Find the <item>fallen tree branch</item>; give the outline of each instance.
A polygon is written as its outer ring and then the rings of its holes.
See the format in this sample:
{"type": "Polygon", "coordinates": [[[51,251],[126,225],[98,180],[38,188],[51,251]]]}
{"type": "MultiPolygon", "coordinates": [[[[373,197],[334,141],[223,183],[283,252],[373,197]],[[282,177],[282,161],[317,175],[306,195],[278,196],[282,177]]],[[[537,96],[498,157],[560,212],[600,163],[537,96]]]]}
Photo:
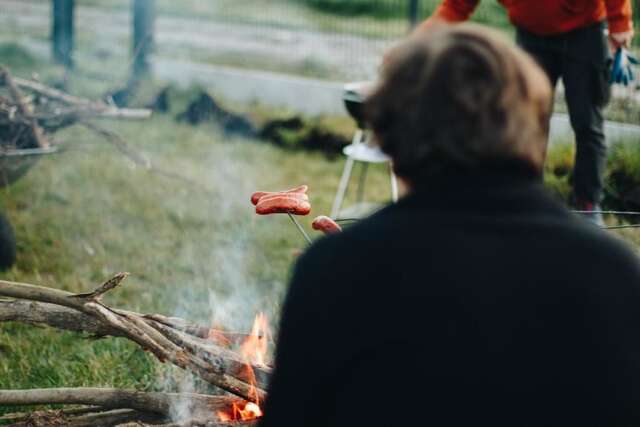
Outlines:
{"type": "Polygon", "coordinates": [[[74,294],[60,290],[27,284],[4,281],[0,281],[0,296],[35,302],[31,314],[18,313],[20,309],[25,307],[23,302],[1,302],[0,307],[0,320],[13,320],[44,324],[69,330],[89,332],[100,336],[105,335],[124,337],[136,343],[142,348],[151,352],[162,362],[168,361],[181,368],[192,372],[204,380],[229,392],[250,401],[263,401],[266,397],[265,389],[270,373],[270,369],[262,366],[252,366],[259,387],[253,387],[250,383],[252,379],[251,371],[246,369],[246,364],[242,357],[236,353],[153,320],[137,313],[109,308],[100,302],[100,298],[103,293],[117,287],[125,276],[119,274],[99,287],[96,291],[86,294],[74,294]],[[91,319],[84,328],[84,323],[87,318],[91,319]],[[57,306],[52,311],[50,305],[57,306]]]}
{"type": "Polygon", "coordinates": [[[132,161],[135,165],[140,166],[148,170],[152,170],[152,165],[149,159],[148,159],[130,147],[128,143],[116,133],[94,123],[83,121],[81,124],[102,137],[108,142],[113,145],[123,154],[132,161]]]}
{"type": "Polygon", "coordinates": [[[86,106],[95,105],[96,103],[89,100],[71,95],[67,93],[32,80],[24,79],[15,76],[13,79],[16,85],[22,88],[27,89],[51,99],[56,100],[68,105],[79,106],[86,106]]]}
{"type": "Polygon", "coordinates": [[[52,304],[29,301],[12,300],[6,301],[0,300],[0,322],[7,321],[13,321],[25,323],[33,325],[45,325],[59,329],[82,333],[86,333],[97,336],[107,336],[120,337],[123,335],[119,331],[104,324],[90,316],[72,309],[52,304]]]}
{"type": "MultiPolygon", "coordinates": [[[[98,338],[109,336],[116,337],[127,337],[121,331],[97,320],[93,317],[72,309],[58,306],[54,304],[14,300],[8,301],[0,300],[0,321],[15,321],[35,325],[45,325],[58,329],[81,333],[86,333],[98,338]]],[[[198,355],[205,361],[218,367],[223,371],[245,382],[253,380],[246,367],[246,363],[237,353],[204,339],[190,335],[186,333],[143,316],[152,327],[157,329],[175,344],[188,350],[192,353],[198,355]]],[[[254,365],[252,369],[258,387],[266,390],[271,372],[270,368],[254,365]]]]}
{"type": "MultiPolygon", "coordinates": [[[[137,420],[142,417],[160,422],[170,422],[177,413],[188,415],[188,420],[173,420],[173,422],[187,423],[214,423],[211,425],[238,425],[216,421],[218,411],[229,412],[234,404],[242,404],[242,400],[229,396],[214,396],[191,393],[175,393],[143,392],[131,390],[92,388],[54,388],[50,389],[14,390],[0,390],[0,406],[20,406],[53,404],[74,405],[90,405],[95,408],[63,412],[65,416],[75,418],[76,425],[81,422],[104,420],[108,418],[111,423],[115,418],[121,422],[129,420],[137,420]],[[110,409],[116,410],[104,412],[110,409]]],[[[19,417],[20,422],[25,417],[19,417]]]]}
{"type": "Polygon", "coordinates": [[[148,425],[158,425],[166,421],[165,417],[161,416],[128,409],[120,409],[108,410],[100,408],[90,407],[92,408],[79,408],[58,410],[42,411],[37,411],[29,413],[16,414],[0,417],[0,421],[11,421],[10,427],[49,427],[53,425],[69,427],[106,427],[117,426],[128,423],[135,423],[134,426],[148,425]]]}
{"type": "Polygon", "coordinates": [[[71,95],[59,90],[45,85],[35,81],[13,77],[13,81],[17,87],[30,90],[40,95],[53,100],[59,101],[67,105],[75,107],[84,107],[80,109],[71,110],[78,115],[98,116],[108,118],[143,119],[149,118],[153,112],[149,109],[117,108],[102,102],[97,102],[71,95]]]}
{"type": "Polygon", "coordinates": [[[179,173],[163,169],[157,167],[147,158],[128,144],[119,134],[94,123],[82,120],[81,124],[90,130],[101,136],[108,142],[113,145],[123,154],[132,161],[135,165],[140,166],[152,173],[161,176],[182,181],[190,186],[206,193],[210,193],[212,191],[197,181],[183,175],[179,173]]]}

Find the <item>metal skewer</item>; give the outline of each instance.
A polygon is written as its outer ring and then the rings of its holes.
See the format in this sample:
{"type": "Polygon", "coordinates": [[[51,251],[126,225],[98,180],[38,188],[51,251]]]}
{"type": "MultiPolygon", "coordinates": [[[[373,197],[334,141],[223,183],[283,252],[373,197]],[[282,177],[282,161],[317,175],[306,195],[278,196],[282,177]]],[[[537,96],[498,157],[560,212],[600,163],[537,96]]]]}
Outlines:
{"type": "Polygon", "coordinates": [[[345,222],[356,222],[361,220],[363,218],[335,218],[334,221],[338,223],[345,222]]]}
{"type": "Polygon", "coordinates": [[[608,230],[615,229],[623,229],[636,228],[640,228],[640,224],[628,224],[626,225],[622,225],[608,226],[604,226],[600,228],[603,229],[610,229],[608,230]]]}
{"type": "Polygon", "coordinates": [[[600,210],[594,210],[590,211],[584,210],[572,210],[571,212],[579,214],[602,214],[623,215],[640,215],[640,212],[634,211],[622,211],[600,210]]]}
{"type": "Polygon", "coordinates": [[[299,231],[307,242],[309,244],[313,243],[312,242],[310,238],[299,223],[291,213],[292,212],[288,212],[288,215],[299,231]]]}

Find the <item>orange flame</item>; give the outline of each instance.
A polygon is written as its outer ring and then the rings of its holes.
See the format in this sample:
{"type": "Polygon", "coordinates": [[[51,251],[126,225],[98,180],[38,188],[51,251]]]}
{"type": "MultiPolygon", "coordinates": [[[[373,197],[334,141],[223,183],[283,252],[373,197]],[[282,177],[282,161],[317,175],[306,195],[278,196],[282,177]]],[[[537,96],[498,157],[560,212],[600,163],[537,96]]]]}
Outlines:
{"type": "Polygon", "coordinates": [[[267,366],[266,359],[268,352],[268,345],[271,334],[267,318],[263,313],[259,313],[255,318],[251,332],[249,334],[240,346],[240,353],[245,362],[247,371],[247,377],[251,386],[249,396],[254,402],[245,402],[241,404],[234,403],[230,411],[218,411],[217,414],[221,421],[241,421],[252,420],[263,415],[256,386],[256,380],[252,365],[267,366]]]}
{"type": "Polygon", "coordinates": [[[223,330],[211,328],[208,333],[208,339],[214,342],[219,345],[226,347],[230,347],[231,341],[225,334],[223,330]]]}
{"type": "Polygon", "coordinates": [[[253,402],[249,402],[244,404],[244,408],[241,408],[241,405],[234,403],[230,412],[218,411],[218,416],[220,420],[224,422],[233,421],[245,421],[252,420],[256,418],[261,417],[263,413],[259,405],[253,402]]]}
{"type": "Polygon", "coordinates": [[[266,358],[268,350],[268,342],[270,335],[270,331],[266,315],[259,313],[255,318],[251,332],[241,345],[240,352],[247,364],[252,364],[262,366],[266,366],[266,358]]]}

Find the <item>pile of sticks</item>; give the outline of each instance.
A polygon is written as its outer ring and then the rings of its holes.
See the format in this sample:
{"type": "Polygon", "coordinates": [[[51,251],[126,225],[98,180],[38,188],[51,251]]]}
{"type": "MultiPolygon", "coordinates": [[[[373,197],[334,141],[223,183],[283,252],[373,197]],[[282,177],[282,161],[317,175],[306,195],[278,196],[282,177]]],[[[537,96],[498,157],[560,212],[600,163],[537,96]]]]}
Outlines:
{"type": "Polygon", "coordinates": [[[122,337],[134,342],[142,349],[151,353],[161,362],[167,362],[192,373],[227,393],[220,395],[211,395],[184,393],[153,393],[114,389],[75,388],[18,390],[0,390],[0,406],[17,406],[51,404],[80,405],[84,407],[45,412],[23,413],[0,417],[0,421],[11,422],[13,426],[61,425],[70,426],[113,426],[131,422],[170,426],[235,426],[254,425],[256,421],[221,421],[217,415],[219,411],[229,413],[234,405],[244,405],[248,402],[264,402],[271,368],[248,363],[239,353],[231,349],[229,344],[247,338],[237,334],[229,334],[189,323],[184,320],[156,314],[142,314],[110,307],[101,302],[104,295],[121,285],[127,274],[120,272],[90,293],[76,294],[51,288],[0,280],[0,322],[10,321],[36,325],[45,325],[62,330],[80,332],[95,337],[122,337]],[[176,404],[186,409],[189,419],[173,419],[176,404]]]}
{"type": "Polygon", "coordinates": [[[112,106],[100,101],[94,101],[74,96],[38,82],[12,76],[7,68],[0,66],[0,150],[7,151],[25,149],[48,149],[51,145],[50,135],[60,129],[76,123],[84,123],[93,118],[141,119],[150,117],[152,111],[145,109],[123,109],[112,106]]]}

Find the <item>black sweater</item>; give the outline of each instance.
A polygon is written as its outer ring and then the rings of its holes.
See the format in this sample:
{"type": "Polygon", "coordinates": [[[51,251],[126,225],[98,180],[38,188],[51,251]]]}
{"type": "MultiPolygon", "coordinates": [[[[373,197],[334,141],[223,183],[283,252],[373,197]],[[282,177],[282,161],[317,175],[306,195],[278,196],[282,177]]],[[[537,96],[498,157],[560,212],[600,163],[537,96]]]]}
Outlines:
{"type": "Polygon", "coordinates": [[[279,335],[275,369],[261,427],[307,426],[640,426],[640,271],[638,259],[623,243],[572,215],[547,194],[536,178],[503,172],[434,180],[430,188],[415,193],[336,236],[321,239],[298,261],[284,306],[279,335]]]}

